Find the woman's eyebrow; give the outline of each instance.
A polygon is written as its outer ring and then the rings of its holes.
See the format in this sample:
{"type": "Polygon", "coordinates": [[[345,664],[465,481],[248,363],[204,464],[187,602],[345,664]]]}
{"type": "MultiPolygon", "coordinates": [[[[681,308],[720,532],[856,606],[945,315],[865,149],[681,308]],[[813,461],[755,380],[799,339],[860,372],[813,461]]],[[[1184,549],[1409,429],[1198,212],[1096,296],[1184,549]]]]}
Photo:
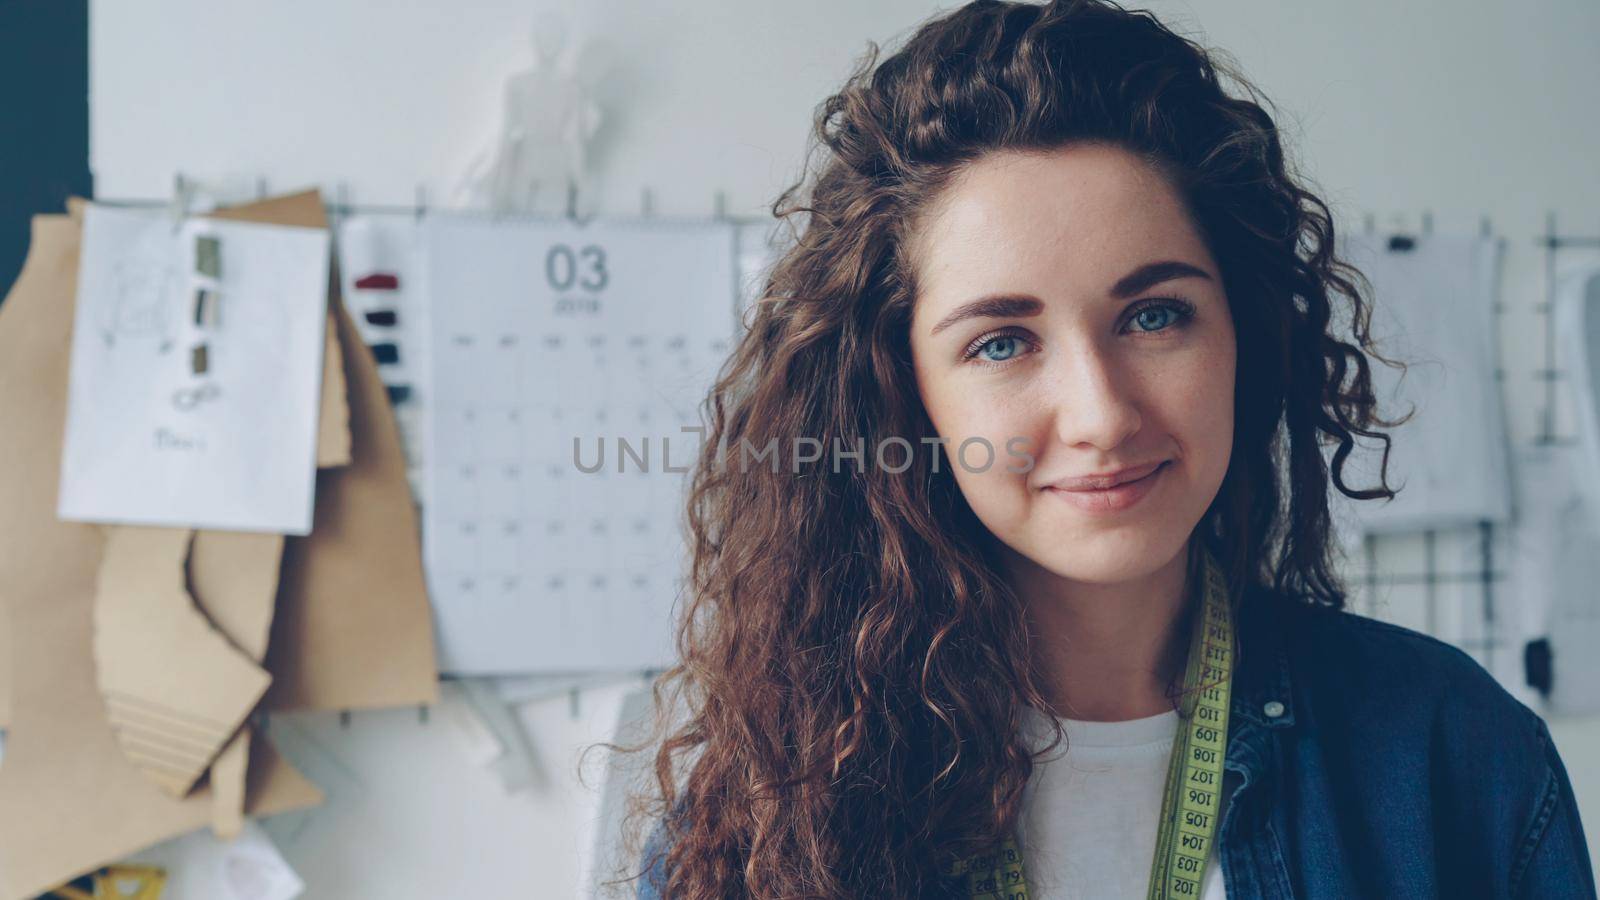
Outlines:
{"type": "MultiPolygon", "coordinates": [[[[1042,312],[1044,305],[1038,298],[1022,294],[998,294],[983,297],[960,306],[938,322],[930,331],[930,337],[965,319],[982,317],[1003,318],[1036,316],[1042,312]]],[[[1111,293],[1114,298],[1125,299],[1142,292],[1157,284],[1184,277],[1196,277],[1211,280],[1211,276],[1203,270],[1191,264],[1174,260],[1145,264],[1122,278],[1113,285],[1111,293]]]]}
{"type": "Polygon", "coordinates": [[[1168,260],[1143,265],[1118,281],[1113,287],[1111,292],[1113,297],[1124,299],[1142,292],[1159,283],[1185,277],[1197,277],[1211,281],[1211,276],[1203,270],[1191,264],[1175,260],[1168,260]]]}
{"type": "Polygon", "coordinates": [[[930,330],[930,337],[960,321],[971,318],[986,317],[1002,318],[1035,316],[1042,312],[1044,305],[1042,301],[1029,295],[1001,294],[987,296],[960,306],[942,319],[930,330]]]}

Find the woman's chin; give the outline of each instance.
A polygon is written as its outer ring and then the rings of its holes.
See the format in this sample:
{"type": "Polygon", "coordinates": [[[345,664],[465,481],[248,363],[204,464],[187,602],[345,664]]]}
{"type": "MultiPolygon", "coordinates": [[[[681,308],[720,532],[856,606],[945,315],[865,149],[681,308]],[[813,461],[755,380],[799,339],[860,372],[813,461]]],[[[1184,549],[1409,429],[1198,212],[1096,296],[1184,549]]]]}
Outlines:
{"type": "Polygon", "coordinates": [[[1106,585],[1137,580],[1146,577],[1168,563],[1183,549],[1184,540],[1181,534],[1175,539],[1163,529],[1158,531],[1122,529],[1120,533],[1088,533],[1041,548],[1039,553],[1029,555],[1038,565],[1060,577],[1080,583],[1106,585]]]}

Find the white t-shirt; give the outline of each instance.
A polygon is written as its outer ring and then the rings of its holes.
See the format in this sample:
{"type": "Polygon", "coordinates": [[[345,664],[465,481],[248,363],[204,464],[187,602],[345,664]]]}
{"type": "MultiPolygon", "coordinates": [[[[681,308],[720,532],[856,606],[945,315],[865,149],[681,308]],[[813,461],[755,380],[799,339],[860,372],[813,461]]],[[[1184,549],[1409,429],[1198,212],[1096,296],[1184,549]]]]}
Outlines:
{"type": "MultiPolygon", "coordinates": [[[[1169,711],[1150,717],[1118,722],[1099,722],[1062,719],[1066,734],[1064,742],[1039,759],[1025,791],[1022,815],[1017,831],[1030,898],[1037,900],[1140,900],[1147,895],[1165,779],[1178,722],[1177,712],[1169,711]]],[[[1025,728],[1035,750],[1045,747],[1052,735],[1046,713],[1024,706],[1025,728]]],[[[1200,900],[1225,900],[1224,881],[1215,850],[1208,861],[1200,900]]],[[[1232,785],[1225,779],[1224,795],[1232,785]]]]}

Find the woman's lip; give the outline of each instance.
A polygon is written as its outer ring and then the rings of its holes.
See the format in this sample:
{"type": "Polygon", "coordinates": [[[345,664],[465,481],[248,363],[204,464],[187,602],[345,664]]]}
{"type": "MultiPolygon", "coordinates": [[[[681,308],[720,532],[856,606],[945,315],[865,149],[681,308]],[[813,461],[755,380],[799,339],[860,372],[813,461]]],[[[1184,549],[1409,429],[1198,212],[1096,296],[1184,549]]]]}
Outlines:
{"type": "Polygon", "coordinates": [[[1154,470],[1140,478],[1118,484],[1109,488],[1093,490],[1070,490],[1053,487],[1046,487],[1047,492],[1068,502],[1087,512],[1102,513],[1125,510],[1137,503],[1153,489],[1169,466],[1170,459],[1159,464],[1154,470]]]}
{"type": "Polygon", "coordinates": [[[1164,460],[1153,463],[1126,469],[1109,476],[1093,476],[1064,479],[1059,483],[1047,486],[1060,490],[1077,491],[1094,491],[1101,490],[1137,480],[1151,474],[1168,460],[1164,460]]]}

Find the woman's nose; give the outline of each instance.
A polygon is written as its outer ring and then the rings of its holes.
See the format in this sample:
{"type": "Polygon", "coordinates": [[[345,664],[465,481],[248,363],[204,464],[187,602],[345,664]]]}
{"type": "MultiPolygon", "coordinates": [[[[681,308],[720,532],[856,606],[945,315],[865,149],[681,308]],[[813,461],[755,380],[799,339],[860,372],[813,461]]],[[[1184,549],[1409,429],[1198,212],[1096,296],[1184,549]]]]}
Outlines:
{"type": "Polygon", "coordinates": [[[1056,394],[1054,401],[1057,438],[1067,445],[1093,447],[1102,451],[1113,451],[1140,429],[1142,422],[1135,386],[1114,355],[1099,347],[1084,343],[1058,356],[1060,372],[1055,380],[1056,394]]]}

